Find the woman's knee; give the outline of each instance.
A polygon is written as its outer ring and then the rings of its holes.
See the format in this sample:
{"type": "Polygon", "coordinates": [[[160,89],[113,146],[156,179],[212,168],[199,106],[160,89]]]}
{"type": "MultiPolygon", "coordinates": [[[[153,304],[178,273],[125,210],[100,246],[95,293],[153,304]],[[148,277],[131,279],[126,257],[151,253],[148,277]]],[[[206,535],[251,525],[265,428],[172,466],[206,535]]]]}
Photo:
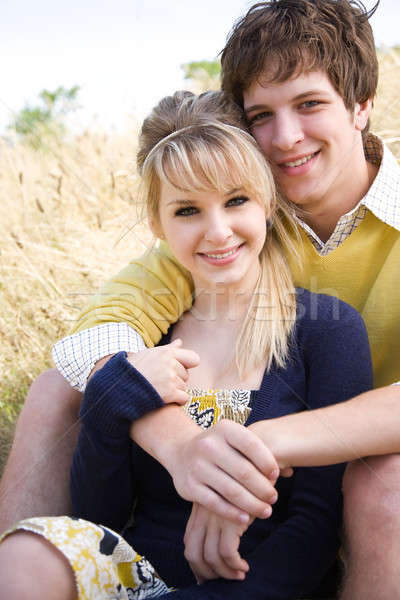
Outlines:
{"type": "Polygon", "coordinates": [[[77,594],[73,571],[67,560],[56,548],[40,535],[28,531],[20,530],[7,536],[0,544],[0,562],[1,598],[9,600],[28,598],[32,600],[76,600],[77,594]]]}

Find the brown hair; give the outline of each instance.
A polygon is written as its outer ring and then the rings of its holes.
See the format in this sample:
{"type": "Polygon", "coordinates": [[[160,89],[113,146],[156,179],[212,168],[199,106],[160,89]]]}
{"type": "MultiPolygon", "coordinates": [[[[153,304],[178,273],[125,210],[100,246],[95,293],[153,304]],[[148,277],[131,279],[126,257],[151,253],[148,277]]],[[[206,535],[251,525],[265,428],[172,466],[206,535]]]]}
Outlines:
{"type": "Polygon", "coordinates": [[[172,133],[187,126],[200,125],[210,119],[223,122],[244,129],[248,129],[242,111],[225,93],[211,91],[196,95],[189,91],[182,90],[176,92],[171,96],[164,97],[153,109],[142,125],[139,137],[139,147],[136,158],[138,171],[141,173],[144,161],[155,145],[172,133]]]}
{"type": "Polygon", "coordinates": [[[155,224],[159,224],[159,205],[161,186],[164,181],[184,191],[217,191],[225,194],[236,187],[253,196],[265,209],[266,218],[272,219],[260,257],[260,275],[237,342],[235,357],[238,372],[242,375],[247,369],[263,363],[269,368],[272,362],[283,367],[287,356],[296,313],[296,306],[294,288],[288,264],[284,256],[283,245],[290,253],[296,253],[288,231],[293,225],[289,210],[282,199],[277,195],[271,171],[255,141],[243,125],[242,114],[238,106],[222,92],[210,92],[197,96],[189,92],[178,92],[171,96],[163,99],[144,122],[139,139],[138,166],[142,179],[142,197],[150,218],[155,224]]]}
{"type": "Polygon", "coordinates": [[[222,87],[239,105],[243,107],[243,93],[262,73],[269,82],[282,82],[294,75],[312,70],[321,70],[326,72],[333,86],[343,99],[346,108],[353,110],[356,103],[361,103],[375,96],[378,78],[378,65],[372,30],[368,20],[379,4],[379,0],[369,12],[359,0],[271,0],[255,4],[233,27],[221,56],[222,68],[222,87]]]}

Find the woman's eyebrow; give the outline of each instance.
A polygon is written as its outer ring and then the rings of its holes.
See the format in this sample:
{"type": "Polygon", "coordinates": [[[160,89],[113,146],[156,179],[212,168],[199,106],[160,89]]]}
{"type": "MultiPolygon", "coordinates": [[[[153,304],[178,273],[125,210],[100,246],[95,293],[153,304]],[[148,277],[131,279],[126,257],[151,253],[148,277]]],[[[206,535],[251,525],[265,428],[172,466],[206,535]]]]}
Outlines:
{"type": "Polygon", "coordinates": [[[167,203],[167,206],[174,204],[186,205],[195,203],[195,200],[183,199],[175,199],[173,200],[172,200],[167,203]]]}
{"type": "MultiPolygon", "coordinates": [[[[195,199],[190,199],[179,198],[171,200],[167,203],[167,206],[175,204],[184,205],[193,204],[197,203],[195,199]]],[[[244,193],[244,192],[243,188],[232,188],[234,189],[230,190],[223,195],[227,197],[228,197],[238,193],[244,193]]]]}

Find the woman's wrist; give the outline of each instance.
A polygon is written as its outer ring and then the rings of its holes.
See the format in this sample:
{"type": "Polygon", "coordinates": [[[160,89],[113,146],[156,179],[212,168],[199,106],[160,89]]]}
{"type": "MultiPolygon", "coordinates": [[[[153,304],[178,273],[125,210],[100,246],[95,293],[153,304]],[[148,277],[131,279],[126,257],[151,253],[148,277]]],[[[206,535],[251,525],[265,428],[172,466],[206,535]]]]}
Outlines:
{"type": "Polygon", "coordinates": [[[200,434],[202,430],[198,427],[190,417],[188,417],[178,405],[170,404],[144,416],[131,424],[130,431],[131,438],[143,449],[167,469],[171,476],[177,467],[182,461],[185,445],[195,437],[200,434]]]}

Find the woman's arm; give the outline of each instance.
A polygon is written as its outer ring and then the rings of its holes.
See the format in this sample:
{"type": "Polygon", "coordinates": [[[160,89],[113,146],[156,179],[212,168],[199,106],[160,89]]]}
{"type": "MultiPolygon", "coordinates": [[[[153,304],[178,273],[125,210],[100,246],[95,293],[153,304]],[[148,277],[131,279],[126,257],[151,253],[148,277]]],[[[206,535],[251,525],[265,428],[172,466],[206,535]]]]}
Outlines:
{"type": "Polygon", "coordinates": [[[113,357],[91,378],[84,395],[80,413],[82,426],[71,470],[71,493],[74,511],[74,515],[107,525],[118,531],[126,524],[133,506],[134,492],[134,485],[131,460],[131,441],[129,435],[130,423],[148,412],[164,406],[164,402],[153,387],[126,359],[126,353],[122,352],[113,357]]]}

